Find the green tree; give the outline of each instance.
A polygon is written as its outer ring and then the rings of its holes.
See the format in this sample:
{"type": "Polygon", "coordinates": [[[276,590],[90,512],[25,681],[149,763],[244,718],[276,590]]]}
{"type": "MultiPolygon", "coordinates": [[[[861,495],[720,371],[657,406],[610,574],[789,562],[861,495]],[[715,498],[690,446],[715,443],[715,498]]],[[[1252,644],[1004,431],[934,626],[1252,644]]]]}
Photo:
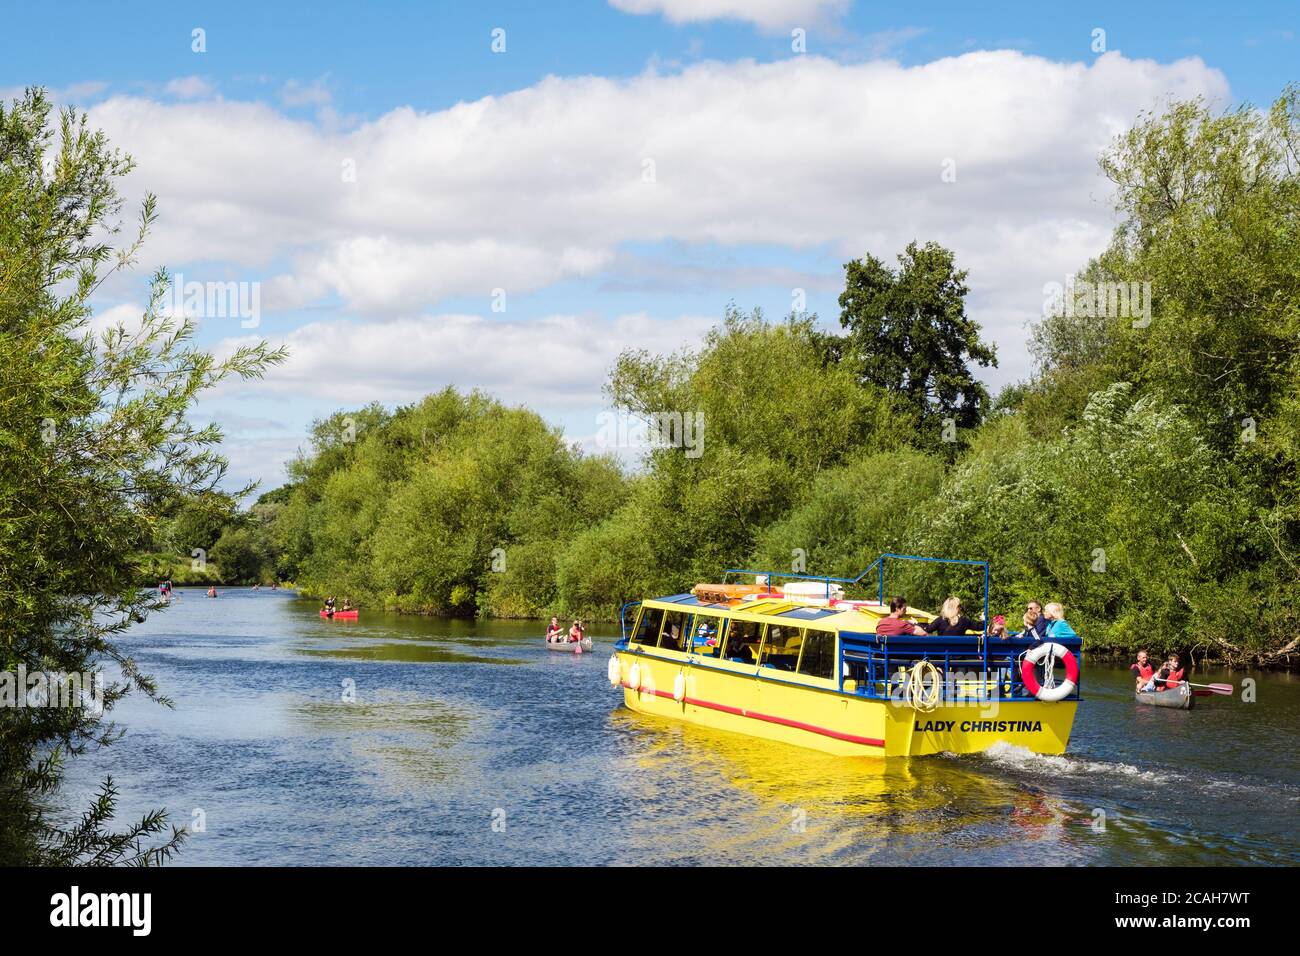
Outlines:
{"type": "Polygon", "coordinates": [[[985,367],[998,364],[994,347],[980,340],[980,326],[965,313],[967,271],[956,269],[954,254],[936,243],[910,243],[899,257],[896,271],[872,255],[846,263],[846,287],[840,298],[841,326],[847,330],[842,353],[865,381],[899,396],[927,435],[939,429],[942,419],[952,418],[958,428],[973,428],[982,418],[990,399],[984,387],[973,377],[970,362],[985,367]]]}
{"type": "MultiPolygon", "coordinates": [[[[186,498],[212,490],[225,472],[218,428],[193,428],[185,415],[199,394],[229,375],[256,376],[283,355],[261,344],[238,349],[222,363],[191,344],[193,325],[161,314],[168,277],[154,276],[149,302],[138,327],[118,325],[95,337],[88,328],[91,295],[112,272],[130,266],[156,216],[154,197],[146,197],[134,239],[119,249],[109,243],[121,228],[118,183],[133,165],[72,109],[51,122],[51,107],[43,91],[31,90],[10,105],[0,104],[0,530],[0,670],[91,672],[111,660],[124,676],[104,688],[105,711],[132,689],[166,703],[116,638],[153,609],[152,596],[139,590],[135,555],[150,548],[158,521],[186,498]]],[[[113,725],[87,707],[0,708],[0,863],[159,862],[184,836],[177,830],[156,847],[144,843],[164,830],[164,816],[153,813],[122,835],[104,830],[114,800],[110,784],[79,826],[61,830],[50,821],[47,805],[66,756],[113,740],[113,725]]]]}
{"type": "Polygon", "coordinates": [[[209,556],[216,567],[223,583],[258,583],[262,580],[268,557],[265,550],[264,542],[260,540],[255,530],[245,522],[225,528],[213,546],[209,556]]]}
{"type": "Polygon", "coordinates": [[[732,307],[698,350],[657,357],[641,350],[623,353],[612,372],[608,390],[615,406],[651,423],[664,413],[701,422],[697,443],[650,448],[645,459],[646,474],[622,510],[575,540],[559,563],[562,603],[576,610],[609,612],[626,599],[664,587],[679,588],[688,581],[712,579],[751,556],[762,530],[787,513],[819,475],[848,461],[863,445],[905,446],[915,435],[884,390],[861,381],[848,367],[832,362],[811,317],[769,323],[759,311],[746,315],[732,307]],[[594,554],[607,554],[599,566],[592,563],[594,554]]]}

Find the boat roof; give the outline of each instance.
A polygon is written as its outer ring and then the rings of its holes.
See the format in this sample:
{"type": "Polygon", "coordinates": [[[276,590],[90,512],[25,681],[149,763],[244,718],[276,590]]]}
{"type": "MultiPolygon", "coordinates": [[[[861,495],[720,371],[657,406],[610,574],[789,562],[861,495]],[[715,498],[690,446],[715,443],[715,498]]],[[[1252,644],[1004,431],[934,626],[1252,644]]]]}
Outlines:
{"type": "MultiPolygon", "coordinates": [[[[756,600],[709,603],[689,592],[644,600],[642,606],[672,610],[697,610],[717,615],[772,624],[813,627],[822,630],[857,632],[874,632],[878,621],[889,614],[889,609],[874,602],[842,601],[828,607],[824,602],[765,597],[756,600]]],[[[908,607],[908,615],[919,621],[929,622],[936,616],[920,609],[908,607]]]]}

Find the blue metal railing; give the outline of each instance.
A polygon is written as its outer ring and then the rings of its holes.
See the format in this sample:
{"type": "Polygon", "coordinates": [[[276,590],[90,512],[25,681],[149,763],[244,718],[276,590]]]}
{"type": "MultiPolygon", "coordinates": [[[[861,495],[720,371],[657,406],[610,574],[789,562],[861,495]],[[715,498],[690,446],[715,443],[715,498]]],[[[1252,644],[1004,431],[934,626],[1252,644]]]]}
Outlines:
{"type": "MultiPolygon", "coordinates": [[[[874,634],[841,632],[842,679],[855,682],[851,693],[877,699],[898,699],[913,667],[920,661],[928,661],[938,669],[943,680],[942,700],[971,700],[990,699],[1032,701],[1038,699],[1026,689],[1021,674],[1021,656],[1040,642],[1030,639],[1012,639],[990,643],[979,636],[938,638],[929,637],[915,638],[892,636],[886,639],[874,634]]],[[[1081,639],[1075,638],[1058,641],[1082,663],[1081,639]]],[[[1079,700],[1078,687],[1067,700],[1079,700]]]]}
{"type": "Polygon", "coordinates": [[[624,603],[620,609],[620,614],[619,618],[620,622],[621,639],[621,643],[625,644],[629,636],[629,630],[627,620],[627,609],[641,606],[642,601],[630,601],[624,603]]]}

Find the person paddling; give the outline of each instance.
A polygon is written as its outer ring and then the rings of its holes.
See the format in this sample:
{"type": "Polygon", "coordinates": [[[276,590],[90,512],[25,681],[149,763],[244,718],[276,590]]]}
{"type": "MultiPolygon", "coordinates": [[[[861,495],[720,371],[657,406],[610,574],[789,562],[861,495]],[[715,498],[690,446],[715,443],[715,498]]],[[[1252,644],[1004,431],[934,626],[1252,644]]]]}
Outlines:
{"type": "Polygon", "coordinates": [[[1136,662],[1130,666],[1130,670],[1135,676],[1136,684],[1135,689],[1140,692],[1151,682],[1154,675],[1154,669],[1149,659],[1148,652],[1143,648],[1137,654],[1136,662]]]}
{"type": "Polygon", "coordinates": [[[1167,690],[1177,688],[1182,682],[1184,671],[1180,664],[1179,658],[1176,653],[1171,653],[1166,662],[1155,675],[1153,682],[1156,690],[1167,690]]]}

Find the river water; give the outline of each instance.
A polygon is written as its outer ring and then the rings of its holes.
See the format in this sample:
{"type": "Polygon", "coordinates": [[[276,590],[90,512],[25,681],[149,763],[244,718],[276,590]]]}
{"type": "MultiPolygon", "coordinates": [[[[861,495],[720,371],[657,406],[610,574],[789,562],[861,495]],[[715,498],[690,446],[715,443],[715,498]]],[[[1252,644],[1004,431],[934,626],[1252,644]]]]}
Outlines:
{"type": "Polygon", "coordinates": [[[202,821],[177,858],[183,864],[891,864],[1294,864],[1300,861],[1300,681],[1289,675],[1200,671],[1197,681],[1257,680],[1257,702],[1201,697],[1192,713],[1136,706],[1127,670],[1085,664],[1082,702],[1067,756],[1045,757],[1009,749],[983,755],[910,759],[841,758],[630,713],[605,678],[614,628],[594,629],[595,651],[579,656],[547,651],[537,622],[427,620],[365,611],[360,622],[322,621],[316,604],[286,592],[227,590],[216,601],[184,588],[172,606],[131,631],[122,643],[176,705],[170,710],[133,694],[112,713],[126,736],[112,747],[71,760],[64,794],[69,814],[82,808],[100,779],[111,773],[119,787],[122,820],[165,805],[174,824],[202,821]]]}

